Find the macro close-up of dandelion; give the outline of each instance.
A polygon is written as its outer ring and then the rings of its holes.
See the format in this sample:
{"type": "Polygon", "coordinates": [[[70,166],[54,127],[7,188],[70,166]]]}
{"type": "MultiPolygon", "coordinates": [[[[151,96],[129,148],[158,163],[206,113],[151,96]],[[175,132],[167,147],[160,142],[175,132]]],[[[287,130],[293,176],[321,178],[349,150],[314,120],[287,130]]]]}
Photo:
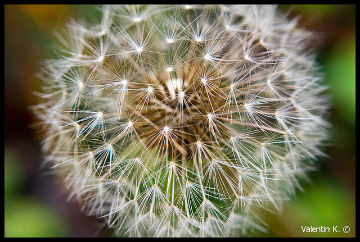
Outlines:
{"type": "Polygon", "coordinates": [[[41,138],[41,149],[44,155],[43,166],[61,180],[70,200],[76,200],[84,214],[100,218],[116,236],[143,237],[247,237],[251,232],[266,233],[268,224],[262,219],[264,211],[281,211],[284,202],[293,199],[297,190],[304,191],[301,181],[309,181],[309,172],[317,170],[319,158],[328,157],[323,148],[328,144],[330,124],[326,117],[331,103],[312,43],[317,41],[317,35],[298,26],[298,18],[290,18],[288,14],[271,5],[106,5],[99,8],[101,15],[100,21],[70,20],[65,31],[56,31],[57,46],[53,49],[55,56],[42,62],[42,69],[38,76],[42,83],[39,90],[33,94],[40,100],[30,108],[38,119],[34,125],[41,138]]]}
{"type": "Polygon", "coordinates": [[[72,195],[84,203],[90,213],[103,217],[116,231],[124,230],[131,236],[222,236],[232,234],[233,230],[245,233],[249,227],[259,228],[253,213],[268,203],[277,209],[281,200],[294,190],[298,177],[305,176],[311,165],[305,162],[305,158],[314,158],[322,153],[318,148],[326,137],[326,122],[322,117],[327,108],[326,98],[320,96],[325,87],[318,84],[321,79],[315,68],[312,54],[305,51],[309,33],[296,27],[296,22],[287,20],[272,6],[193,6],[106,6],[103,11],[102,21],[98,25],[88,26],[77,23],[70,24],[70,33],[60,52],[61,58],[48,61],[45,65],[43,102],[36,107],[46,132],[43,148],[52,167],[62,176],[72,195]]]}

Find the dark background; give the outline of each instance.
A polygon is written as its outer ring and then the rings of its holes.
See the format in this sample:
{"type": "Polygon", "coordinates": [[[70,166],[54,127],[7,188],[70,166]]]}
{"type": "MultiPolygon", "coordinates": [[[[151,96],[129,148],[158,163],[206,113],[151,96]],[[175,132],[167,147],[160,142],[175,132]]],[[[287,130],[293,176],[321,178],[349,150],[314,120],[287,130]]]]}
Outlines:
{"type": "MultiPolygon", "coordinates": [[[[111,232],[101,225],[102,220],[84,215],[81,211],[81,206],[75,201],[67,201],[67,196],[61,182],[46,169],[41,167],[42,156],[40,150],[39,139],[31,125],[36,120],[29,107],[37,103],[37,99],[32,92],[40,90],[40,82],[36,75],[40,70],[40,61],[53,56],[52,49],[56,40],[54,32],[64,27],[70,18],[85,19],[96,22],[101,15],[96,6],[88,5],[5,5],[5,158],[5,203],[5,237],[59,237],[63,236],[82,237],[111,236],[111,232]]],[[[318,51],[318,62],[324,75],[325,84],[329,86],[328,94],[332,96],[332,105],[328,117],[332,124],[331,137],[325,150],[329,157],[321,160],[318,171],[310,174],[311,182],[302,182],[305,192],[297,191],[296,197],[292,201],[286,202],[281,212],[265,213],[265,220],[269,227],[269,232],[265,234],[251,234],[251,236],[282,237],[355,237],[355,5],[280,5],[284,11],[290,11],[290,17],[301,16],[299,25],[317,33],[319,40],[314,43],[318,51]],[[339,233],[302,233],[301,226],[338,226],[339,233]],[[350,234],[342,231],[343,226],[350,226],[350,234]]]]}

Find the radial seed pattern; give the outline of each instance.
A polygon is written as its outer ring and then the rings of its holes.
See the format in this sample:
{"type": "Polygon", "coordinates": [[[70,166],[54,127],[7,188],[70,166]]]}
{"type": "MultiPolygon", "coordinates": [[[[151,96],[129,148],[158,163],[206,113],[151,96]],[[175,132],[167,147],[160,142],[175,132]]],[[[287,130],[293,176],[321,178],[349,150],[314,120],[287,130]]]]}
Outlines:
{"type": "Polygon", "coordinates": [[[314,167],[309,158],[313,160],[323,153],[318,149],[325,139],[327,122],[322,118],[327,109],[327,100],[322,94],[324,87],[319,84],[320,78],[314,66],[314,58],[307,49],[312,34],[296,27],[296,20],[290,21],[273,6],[165,6],[104,6],[101,23],[97,25],[70,23],[66,38],[61,39],[62,48],[57,59],[47,61],[44,76],[45,86],[41,95],[43,101],[35,109],[42,122],[46,137],[43,141],[43,149],[54,170],[62,176],[73,197],[81,201],[89,213],[104,217],[109,225],[117,232],[133,236],[223,236],[245,234],[249,228],[263,229],[257,214],[259,210],[269,207],[279,208],[280,202],[289,196],[298,184],[298,177],[306,177],[306,172],[314,167]]]}

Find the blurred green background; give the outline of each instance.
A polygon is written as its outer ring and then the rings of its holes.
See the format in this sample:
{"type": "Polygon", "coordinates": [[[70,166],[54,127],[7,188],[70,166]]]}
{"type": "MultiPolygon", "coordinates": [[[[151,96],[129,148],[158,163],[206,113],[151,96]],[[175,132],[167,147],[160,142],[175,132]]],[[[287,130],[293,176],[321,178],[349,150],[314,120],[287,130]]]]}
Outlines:
{"type": "MultiPolygon", "coordinates": [[[[4,181],[5,237],[96,237],[111,236],[111,231],[103,226],[100,219],[84,215],[81,211],[81,207],[76,201],[67,201],[67,195],[61,183],[45,169],[41,167],[42,156],[40,150],[39,141],[31,125],[35,119],[29,107],[38,101],[31,91],[40,90],[40,83],[36,75],[40,68],[41,59],[52,57],[55,39],[54,32],[64,27],[70,18],[96,21],[101,16],[95,5],[5,5],[5,146],[4,181]]],[[[311,182],[302,182],[305,192],[297,191],[296,197],[291,201],[285,203],[282,212],[267,212],[263,220],[270,226],[266,234],[255,233],[250,236],[273,237],[355,237],[355,5],[281,5],[280,8],[289,12],[290,17],[300,16],[299,26],[317,32],[320,40],[314,43],[318,52],[318,62],[324,75],[325,84],[329,86],[328,93],[332,98],[332,104],[328,117],[332,124],[331,137],[325,150],[329,157],[321,160],[318,171],[310,174],[311,182]],[[302,233],[301,226],[336,226],[340,232],[320,233],[302,233]],[[342,231],[343,226],[350,226],[350,234],[342,231]]]]}

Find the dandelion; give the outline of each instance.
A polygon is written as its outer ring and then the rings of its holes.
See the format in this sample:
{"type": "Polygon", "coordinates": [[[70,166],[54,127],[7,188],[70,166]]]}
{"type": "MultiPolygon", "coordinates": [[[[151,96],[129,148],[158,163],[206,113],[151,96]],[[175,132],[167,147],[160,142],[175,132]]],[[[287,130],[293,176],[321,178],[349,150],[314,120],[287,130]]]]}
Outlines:
{"type": "Polygon", "coordinates": [[[312,34],[295,26],[297,21],[290,20],[273,6],[217,6],[197,5],[175,6],[108,6],[103,7],[103,20],[94,26],[71,23],[67,38],[60,39],[63,46],[57,59],[46,62],[43,78],[44,84],[41,103],[34,108],[39,117],[44,134],[43,147],[47,161],[55,171],[62,176],[71,196],[77,198],[84,206],[89,214],[103,217],[108,225],[117,233],[125,233],[130,236],[244,236],[251,229],[264,231],[265,227],[261,220],[261,209],[279,209],[282,201],[288,198],[299,185],[298,180],[315,167],[313,161],[323,154],[320,148],[326,139],[328,123],[323,118],[328,106],[328,99],[322,94],[324,90],[308,42],[312,34]]]}

